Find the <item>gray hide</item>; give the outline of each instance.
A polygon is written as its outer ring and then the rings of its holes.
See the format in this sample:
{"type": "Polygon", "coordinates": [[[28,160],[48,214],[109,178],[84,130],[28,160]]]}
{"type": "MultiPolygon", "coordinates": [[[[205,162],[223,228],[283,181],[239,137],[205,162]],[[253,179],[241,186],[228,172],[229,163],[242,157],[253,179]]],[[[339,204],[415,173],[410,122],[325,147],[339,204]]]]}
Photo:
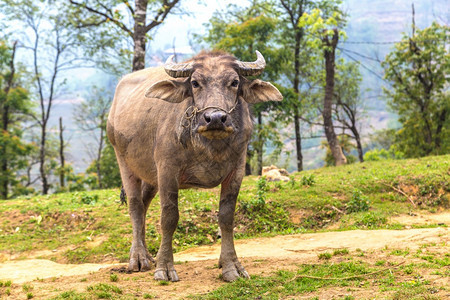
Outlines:
{"type": "Polygon", "coordinates": [[[248,81],[245,76],[261,73],[265,64],[263,56],[258,52],[258,61],[264,64],[243,63],[223,52],[207,52],[198,55],[182,66],[167,62],[166,68],[150,68],[127,75],[118,84],[107,124],[107,134],[115,150],[125,191],[128,197],[130,214],[133,230],[133,238],[130,252],[129,271],[148,271],[155,261],[148,252],[145,240],[145,215],[152,198],[159,192],[161,203],[161,219],[162,241],[156,259],[155,279],[176,281],[180,280],[173,265],[172,238],[179,218],[178,205],[178,190],[186,188],[210,188],[221,185],[219,212],[219,225],[223,236],[219,264],[223,269],[223,280],[232,281],[241,276],[248,278],[248,274],[239,262],[234,248],[233,235],[235,205],[244,173],[247,145],[251,135],[252,123],[248,103],[267,101],[282,101],[282,96],[272,84],[257,79],[248,81]]]}

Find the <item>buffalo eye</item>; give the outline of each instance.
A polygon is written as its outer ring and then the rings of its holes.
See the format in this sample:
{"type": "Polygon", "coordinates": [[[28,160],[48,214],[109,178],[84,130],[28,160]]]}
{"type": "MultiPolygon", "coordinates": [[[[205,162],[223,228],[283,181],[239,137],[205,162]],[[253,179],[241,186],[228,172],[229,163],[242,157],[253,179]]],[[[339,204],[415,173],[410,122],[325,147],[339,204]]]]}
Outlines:
{"type": "Polygon", "coordinates": [[[239,81],[237,80],[233,80],[231,84],[232,87],[237,87],[239,85],[239,81]]]}
{"type": "Polygon", "coordinates": [[[194,88],[196,88],[200,87],[199,83],[195,80],[194,79],[191,83],[193,87],[194,88]]]}

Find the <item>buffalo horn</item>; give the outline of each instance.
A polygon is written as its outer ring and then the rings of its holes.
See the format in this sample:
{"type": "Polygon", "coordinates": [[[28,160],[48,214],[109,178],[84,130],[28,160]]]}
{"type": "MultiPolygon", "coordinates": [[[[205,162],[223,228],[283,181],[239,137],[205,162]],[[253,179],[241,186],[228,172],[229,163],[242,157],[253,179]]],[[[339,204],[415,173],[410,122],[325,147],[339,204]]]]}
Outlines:
{"type": "Polygon", "coordinates": [[[257,60],[253,62],[245,62],[237,61],[239,72],[240,75],[245,76],[255,76],[260,75],[263,71],[266,65],[266,64],[265,60],[263,56],[260,52],[256,50],[257,60]]]}
{"type": "Polygon", "coordinates": [[[192,62],[188,63],[176,63],[173,61],[174,55],[171,55],[167,60],[164,65],[164,68],[167,74],[174,78],[183,77],[189,77],[191,74],[193,70],[193,64],[192,62]]]}

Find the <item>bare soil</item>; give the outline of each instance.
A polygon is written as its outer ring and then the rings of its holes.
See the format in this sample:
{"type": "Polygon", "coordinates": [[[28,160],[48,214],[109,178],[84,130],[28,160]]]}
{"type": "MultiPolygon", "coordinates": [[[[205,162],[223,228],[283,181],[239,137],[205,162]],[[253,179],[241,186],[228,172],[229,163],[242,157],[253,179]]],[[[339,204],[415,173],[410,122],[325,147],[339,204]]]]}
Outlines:
{"type": "MultiPolygon", "coordinates": [[[[65,291],[73,290],[79,292],[85,292],[88,286],[98,283],[106,283],[115,285],[122,289],[124,294],[130,294],[138,298],[147,293],[161,299],[182,299],[188,295],[207,293],[225,284],[219,277],[221,271],[217,267],[220,248],[220,244],[191,249],[175,254],[176,266],[181,282],[162,285],[152,279],[153,272],[126,274],[117,271],[125,268],[126,264],[82,264],[78,265],[60,264],[47,260],[38,259],[10,260],[0,264],[0,281],[12,280],[11,295],[0,294],[1,299],[25,299],[26,294],[23,290],[23,283],[32,286],[33,299],[47,299],[58,295],[65,291]],[[110,273],[116,273],[120,279],[116,282],[110,282],[110,273]]],[[[363,251],[365,256],[360,259],[372,264],[381,259],[391,263],[414,262],[415,258],[389,255],[388,249],[408,249],[412,252],[424,245],[441,245],[435,249],[441,253],[450,253],[450,229],[446,227],[400,230],[362,230],[301,234],[242,240],[236,241],[236,251],[247,271],[252,275],[267,276],[279,269],[296,270],[299,264],[319,262],[318,253],[345,248],[352,254],[363,251]]],[[[420,224],[450,224],[450,212],[444,212],[439,214],[431,215],[400,216],[390,222],[415,225],[420,224]]],[[[334,288],[294,297],[297,299],[310,298],[317,295],[320,299],[334,299],[350,294],[347,288],[334,288]]],[[[376,295],[382,297],[387,292],[379,291],[375,286],[369,289],[361,287],[352,289],[351,295],[357,299],[372,298],[376,295]]],[[[450,279],[430,274],[423,274],[432,285],[443,286],[450,286],[450,279]]],[[[339,263],[339,256],[331,258],[339,263]]],[[[444,298],[450,296],[442,294],[444,298]]]]}

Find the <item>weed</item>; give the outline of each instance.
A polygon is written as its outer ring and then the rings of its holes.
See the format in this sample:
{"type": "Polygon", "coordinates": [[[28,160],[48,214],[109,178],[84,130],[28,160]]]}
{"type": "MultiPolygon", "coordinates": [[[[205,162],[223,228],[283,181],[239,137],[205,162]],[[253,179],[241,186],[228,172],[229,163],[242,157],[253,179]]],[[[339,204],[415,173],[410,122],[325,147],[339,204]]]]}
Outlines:
{"type": "Polygon", "coordinates": [[[328,260],[332,258],[332,254],[327,252],[322,253],[318,254],[318,258],[322,260],[328,260]]]}
{"type": "Polygon", "coordinates": [[[405,274],[409,275],[413,273],[414,269],[412,265],[407,265],[409,266],[405,266],[404,269],[403,268],[405,274]]]}
{"type": "Polygon", "coordinates": [[[301,180],[301,184],[304,186],[312,186],[316,183],[314,174],[309,174],[311,175],[306,175],[302,176],[301,180]]]}
{"type": "Polygon", "coordinates": [[[28,284],[24,284],[23,283],[22,288],[24,292],[28,292],[32,290],[33,290],[33,286],[32,286],[28,284]]]}
{"type": "Polygon", "coordinates": [[[113,297],[113,293],[117,294],[121,294],[123,293],[121,289],[115,286],[102,283],[100,283],[95,285],[87,287],[87,291],[96,295],[98,297],[96,298],[105,299],[109,299],[113,297]]]}
{"type": "Polygon", "coordinates": [[[356,221],[355,224],[357,227],[368,228],[372,229],[373,228],[377,228],[387,223],[387,218],[379,213],[373,212],[368,212],[366,213],[365,213],[355,217],[356,221]]]}
{"type": "Polygon", "coordinates": [[[98,199],[99,198],[97,194],[93,195],[88,194],[86,193],[82,193],[80,199],[81,203],[89,205],[95,205],[97,203],[98,199]]]}
{"type": "Polygon", "coordinates": [[[118,282],[119,279],[117,274],[110,274],[110,281],[113,282],[118,282]]]}
{"type": "Polygon", "coordinates": [[[357,190],[356,189],[353,193],[351,200],[347,203],[347,212],[354,213],[352,212],[357,212],[368,211],[370,206],[369,205],[369,201],[367,197],[363,195],[361,191],[357,190]]]}
{"type": "Polygon", "coordinates": [[[257,188],[256,203],[259,207],[263,207],[265,205],[266,195],[268,188],[266,177],[262,176],[258,179],[257,184],[257,188]]]}
{"type": "Polygon", "coordinates": [[[386,263],[386,261],[384,260],[379,260],[375,262],[375,266],[384,266],[386,263]]]}
{"type": "Polygon", "coordinates": [[[57,296],[58,297],[52,298],[55,300],[63,299],[78,300],[83,300],[87,298],[86,295],[81,294],[76,292],[72,290],[68,291],[66,291],[57,296]]]}
{"type": "Polygon", "coordinates": [[[33,293],[29,292],[26,294],[26,298],[28,299],[32,299],[34,297],[33,293]]]}
{"type": "Polygon", "coordinates": [[[145,293],[144,295],[143,293],[143,298],[146,299],[151,299],[155,298],[155,296],[151,294],[145,293]]]}
{"type": "Polygon", "coordinates": [[[410,253],[409,250],[410,249],[396,249],[392,251],[391,250],[390,255],[401,256],[406,256],[410,253]]]}
{"type": "Polygon", "coordinates": [[[289,177],[289,181],[288,183],[291,189],[294,189],[296,185],[296,180],[294,175],[290,175],[289,177]]]}
{"type": "Polygon", "coordinates": [[[158,284],[161,286],[166,286],[170,284],[170,282],[165,280],[162,280],[158,281],[158,284]]]}
{"type": "Polygon", "coordinates": [[[0,281],[0,287],[11,287],[12,283],[12,282],[13,281],[9,280],[4,282],[0,281]]]}
{"type": "Polygon", "coordinates": [[[341,249],[335,249],[333,252],[333,256],[344,255],[345,255],[349,254],[349,250],[345,248],[341,249]]]}

